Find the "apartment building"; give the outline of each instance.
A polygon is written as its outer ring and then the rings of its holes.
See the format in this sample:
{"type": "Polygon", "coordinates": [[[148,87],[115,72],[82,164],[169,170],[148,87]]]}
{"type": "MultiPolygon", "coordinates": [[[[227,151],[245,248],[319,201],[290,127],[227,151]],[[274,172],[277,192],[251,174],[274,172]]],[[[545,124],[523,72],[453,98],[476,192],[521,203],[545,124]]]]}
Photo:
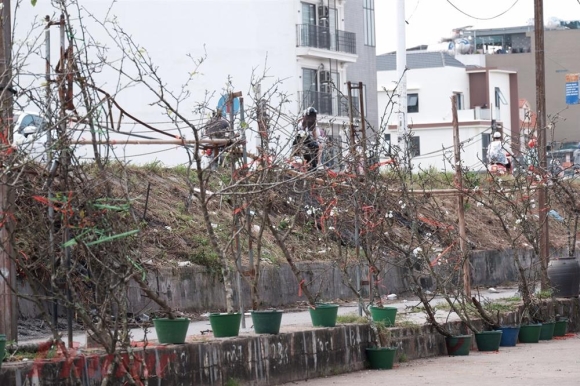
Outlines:
{"type": "MultiPolygon", "coordinates": [[[[580,105],[567,105],[565,98],[566,75],[580,73],[580,52],[575,48],[580,40],[580,21],[560,22],[559,25],[546,25],[544,40],[545,48],[546,108],[547,120],[554,123],[554,130],[550,131],[548,141],[563,142],[580,140],[580,105]]],[[[516,27],[488,29],[468,29],[463,32],[463,36],[473,42],[474,48],[472,55],[462,55],[456,57],[463,62],[471,60],[468,56],[481,56],[486,67],[508,68],[518,72],[518,91],[520,98],[525,98],[529,103],[532,111],[536,111],[535,62],[535,54],[534,25],[516,27]]]]}
{"type": "MultiPolygon", "coordinates": [[[[263,96],[270,98],[270,105],[278,111],[271,115],[279,117],[277,132],[281,138],[290,137],[303,110],[311,106],[317,109],[319,121],[333,141],[338,155],[345,146],[349,120],[347,81],[364,83],[363,91],[353,90],[354,105],[358,108],[361,95],[365,98],[365,117],[373,127],[377,125],[376,94],[374,0],[202,0],[180,1],[152,0],[140,2],[125,0],[110,1],[79,0],[81,20],[95,42],[108,46],[107,61],[120,62],[124,52],[102,26],[92,20],[114,20],[150,58],[166,87],[178,94],[183,91],[189,93],[189,98],[181,103],[183,113],[193,121],[203,121],[220,103],[220,99],[230,91],[242,91],[247,111],[253,107],[253,89],[259,79],[263,96]]],[[[154,122],[157,128],[177,134],[178,130],[170,121],[166,111],[156,104],[156,97],[140,84],[131,81],[106,67],[94,76],[95,81],[111,94],[126,111],[146,122],[154,122]]],[[[135,164],[158,160],[168,165],[188,162],[186,152],[174,147],[158,145],[146,148],[142,146],[126,146],[118,151],[122,159],[131,159],[135,164]]],[[[28,21],[56,13],[50,3],[42,1],[35,7],[24,7],[19,11],[15,42],[26,37],[28,21]]],[[[126,119],[122,126],[125,131],[147,135],[148,130],[126,119]]],[[[258,144],[255,129],[249,138],[250,150],[258,144]]],[[[54,39],[54,57],[58,57],[58,39],[54,39]]],[[[39,69],[37,73],[44,71],[44,65],[40,59],[36,64],[39,69]]],[[[132,74],[131,62],[123,62],[127,71],[132,74]]],[[[112,134],[120,140],[126,137],[112,134]]],[[[359,119],[358,109],[353,115],[359,119]]],[[[45,32],[39,28],[38,36],[45,32]]]]}
{"type": "MultiPolygon", "coordinates": [[[[487,149],[492,131],[492,125],[502,132],[509,148],[509,142],[519,142],[517,135],[519,131],[519,105],[517,87],[517,75],[515,71],[475,66],[467,66],[446,52],[411,51],[407,53],[407,122],[412,135],[410,146],[414,170],[436,169],[442,171],[454,170],[452,115],[452,106],[451,97],[456,95],[460,140],[463,144],[461,156],[463,165],[472,170],[482,170],[487,162],[487,149]]],[[[392,144],[397,142],[397,105],[399,78],[396,68],[396,53],[377,56],[378,86],[378,100],[379,110],[388,124],[383,130],[384,150],[383,157],[388,157],[392,144]]]]}

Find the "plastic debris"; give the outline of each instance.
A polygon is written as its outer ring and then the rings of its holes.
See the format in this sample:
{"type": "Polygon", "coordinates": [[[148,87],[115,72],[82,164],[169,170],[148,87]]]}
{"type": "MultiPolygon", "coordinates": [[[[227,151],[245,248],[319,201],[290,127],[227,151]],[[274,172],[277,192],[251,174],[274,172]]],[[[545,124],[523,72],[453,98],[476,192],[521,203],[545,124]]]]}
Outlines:
{"type": "Polygon", "coordinates": [[[548,213],[548,215],[557,221],[562,222],[564,222],[564,218],[556,211],[552,209],[548,213]]]}
{"type": "Polygon", "coordinates": [[[397,295],[395,294],[390,294],[385,297],[389,300],[395,300],[397,299],[397,295]]]}
{"type": "Polygon", "coordinates": [[[501,292],[496,289],[492,287],[491,286],[488,290],[489,292],[494,293],[498,293],[501,292]]]}

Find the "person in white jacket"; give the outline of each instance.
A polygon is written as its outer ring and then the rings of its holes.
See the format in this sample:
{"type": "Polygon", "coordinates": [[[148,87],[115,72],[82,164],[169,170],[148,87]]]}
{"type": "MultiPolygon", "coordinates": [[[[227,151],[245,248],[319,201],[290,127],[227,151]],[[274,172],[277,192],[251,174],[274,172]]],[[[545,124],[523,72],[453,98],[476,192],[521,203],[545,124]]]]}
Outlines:
{"type": "Polygon", "coordinates": [[[493,141],[489,144],[488,151],[488,160],[489,164],[501,164],[509,171],[511,166],[509,161],[506,155],[506,151],[503,147],[501,132],[497,131],[493,133],[493,141]]]}

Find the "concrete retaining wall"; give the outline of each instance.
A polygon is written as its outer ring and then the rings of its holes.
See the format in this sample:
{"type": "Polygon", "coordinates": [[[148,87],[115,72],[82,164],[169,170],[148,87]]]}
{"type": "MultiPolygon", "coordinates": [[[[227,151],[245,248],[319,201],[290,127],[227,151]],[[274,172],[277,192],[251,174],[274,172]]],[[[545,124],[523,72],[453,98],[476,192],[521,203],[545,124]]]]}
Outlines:
{"type": "MultiPolygon", "coordinates": [[[[365,367],[365,348],[373,346],[370,326],[353,324],[329,328],[313,329],[277,335],[214,339],[190,344],[135,349],[133,360],[126,353],[121,357],[134,379],[144,380],[146,373],[149,380],[149,385],[175,386],[180,385],[224,385],[232,379],[239,384],[262,386],[302,380],[360,370],[365,367]]],[[[5,363],[0,372],[0,385],[15,385],[62,386],[75,385],[74,374],[78,376],[84,386],[100,385],[100,381],[111,365],[113,356],[81,354],[70,364],[59,358],[49,360],[41,353],[38,359],[26,363],[5,363]]],[[[400,347],[398,358],[403,355],[409,359],[446,355],[445,338],[428,325],[423,327],[391,328],[392,342],[400,347]]],[[[556,313],[570,318],[569,331],[578,331],[580,327],[580,304],[578,299],[555,301],[556,313]]],[[[127,370],[120,369],[115,374],[114,385],[122,385],[127,379],[127,370]]],[[[447,328],[454,333],[467,332],[460,322],[448,323],[447,328]]],[[[512,323],[515,316],[513,313],[503,321],[507,324],[512,323]]]]}
{"type": "MultiPolygon", "coordinates": [[[[171,307],[177,310],[192,312],[200,312],[223,310],[225,306],[225,294],[222,285],[216,276],[207,271],[204,267],[194,266],[179,268],[169,268],[149,273],[148,282],[153,289],[164,295],[171,307]]],[[[283,308],[301,301],[306,301],[305,297],[299,297],[299,285],[287,263],[279,266],[267,266],[262,268],[259,286],[262,305],[266,307],[283,308]]],[[[503,251],[474,251],[471,257],[473,286],[491,286],[518,281],[518,275],[512,256],[513,250],[503,251]]],[[[312,293],[318,294],[319,300],[329,301],[338,299],[347,300],[354,298],[353,294],[344,283],[342,270],[335,264],[326,262],[298,263],[299,270],[303,271],[312,293]]],[[[380,290],[382,294],[407,292],[407,287],[402,268],[394,266],[387,266],[381,279],[380,290]]],[[[159,309],[156,305],[145,296],[135,283],[128,292],[131,313],[140,313],[159,309]]],[[[20,299],[19,304],[20,318],[37,317],[38,311],[33,303],[20,299]]],[[[242,279],[242,289],[243,299],[246,309],[251,303],[249,284],[242,279]]],[[[532,267],[533,257],[531,251],[520,251],[527,268],[532,267]]],[[[356,271],[352,267],[348,272],[349,281],[356,282],[356,271]]],[[[362,267],[361,278],[368,281],[368,267],[362,267]]],[[[20,283],[19,289],[24,293],[31,293],[24,283],[20,283]]],[[[368,295],[368,287],[363,286],[363,296],[368,295]]],[[[238,297],[238,290],[233,294],[238,297]]]]}
{"type": "MultiPolygon", "coordinates": [[[[203,267],[188,267],[177,270],[165,269],[149,275],[149,284],[158,291],[165,294],[170,305],[176,309],[187,311],[204,311],[224,309],[225,303],[225,294],[222,286],[218,279],[209,275],[203,267]]],[[[299,284],[288,265],[284,264],[278,266],[270,266],[262,268],[259,286],[262,305],[266,307],[282,308],[306,300],[304,296],[299,297],[299,284]]],[[[513,259],[511,250],[503,251],[475,251],[471,257],[473,286],[493,286],[518,281],[518,275],[513,259]]],[[[312,293],[317,294],[320,300],[349,300],[354,298],[353,293],[344,283],[343,273],[336,264],[324,262],[298,263],[297,265],[303,273],[312,293]]],[[[381,279],[380,290],[382,294],[407,292],[404,269],[394,266],[387,266],[381,279]]],[[[156,308],[135,285],[128,295],[133,308],[137,310],[149,307],[156,308]]],[[[249,285],[242,279],[243,300],[247,310],[251,302],[249,285]]],[[[521,251],[526,268],[532,267],[533,254],[529,251],[521,251]]],[[[356,272],[354,267],[348,270],[348,279],[356,283],[356,272]]],[[[368,280],[368,267],[362,267],[360,277],[364,280],[368,280]]],[[[363,286],[363,296],[368,296],[368,287],[363,286]]],[[[238,292],[234,291],[236,305],[238,292]]]]}

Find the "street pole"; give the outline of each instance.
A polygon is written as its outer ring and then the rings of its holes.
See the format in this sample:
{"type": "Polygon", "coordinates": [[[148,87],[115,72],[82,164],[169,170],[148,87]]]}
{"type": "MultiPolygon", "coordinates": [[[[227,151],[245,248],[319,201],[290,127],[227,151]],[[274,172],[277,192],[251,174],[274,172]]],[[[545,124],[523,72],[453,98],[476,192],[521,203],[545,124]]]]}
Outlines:
{"type": "Polygon", "coordinates": [[[452,106],[452,117],[455,164],[455,184],[459,192],[458,197],[458,207],[459,233],[460,231],[459,243],[461,254],[464,259],[463,264],[463,274],[464,290],[466,298],[471,300],[471,287],[470,264],[467,251],[466,244],[467,235],[466,234],[465,211],[464,206],[463,187],[463,183],[460,152],[460,145],[459,128],[457,108],[457,95],[453,95],[451,98],[452,106]]]}
{"type": "MultiPolygon", "coordinates": [[[[547,174],[546,137],[546,111],[545,88],[545,65],[543,0],[534,0],[534,22],[535,44],[535,64],[536,86],[536,105],[537,117],[539,164],[541,172],[547,174]]],[[[549,243],[548,220],[547,212],[549,211],[547,199],[548,193],[547,181],[543,181],[547,183],[543,183],[538,190],[539,220],[540,224],[539,245],[541,272],[541,290],[549,290],[549,282],[547,276],[547,269],[549,258],[549,243]]]]}
{"type": "MultiPolygon", "coordinates": [[[[11,205],[11,190],[9,186],[7,164],[1,169],[0,193],[1,217],[3,225],[0,229],[0,241],[3,245],[0,249],[0,305],[1,309],[0,316],[0,333],[5,334],[8,341],[17,341],[17,327],[16,296],[13,290],[15,288],[16,280],[15,263],[11,260],[12,248],[12,242],[10,218],[10,214],[13,209],[11,205]]],[[[1,78],[0,85],[0,118],[4,139],[3,147],[9,147],[12,140],[11,128],[13,103],[11,81],[12,76],[11,61],[11,7],[10,0],[2,0],[0,33],[0,74],[1,78]]]]}
{"type": "Polygon", "coordinates": [[[368,165],[367,154],[367,147],[366,126],[365,105],[364,96],[365,96],[363,84],[362,82],[359,82],[358,87],[359,93],[360,115],[360,126],[362,146],[362,150],[363,154],[362,156],[363,168],[363,172],[366,173],[368,165]]]}
{"type": "Polygon", "coordinates": [[[401,162],[404,168],[410,170],[410,160],[408,156],[408,139],[407,116],[407,87],[406,64],[406,33],[405,10],[405,0],[398,0],[397,5],[397,44],[396,65],[398,81],[398,90],[399,97],[398,104],[399,108],[398,113],[398,128],[397,133],[398,145],[400,150],[401,162]]]}

